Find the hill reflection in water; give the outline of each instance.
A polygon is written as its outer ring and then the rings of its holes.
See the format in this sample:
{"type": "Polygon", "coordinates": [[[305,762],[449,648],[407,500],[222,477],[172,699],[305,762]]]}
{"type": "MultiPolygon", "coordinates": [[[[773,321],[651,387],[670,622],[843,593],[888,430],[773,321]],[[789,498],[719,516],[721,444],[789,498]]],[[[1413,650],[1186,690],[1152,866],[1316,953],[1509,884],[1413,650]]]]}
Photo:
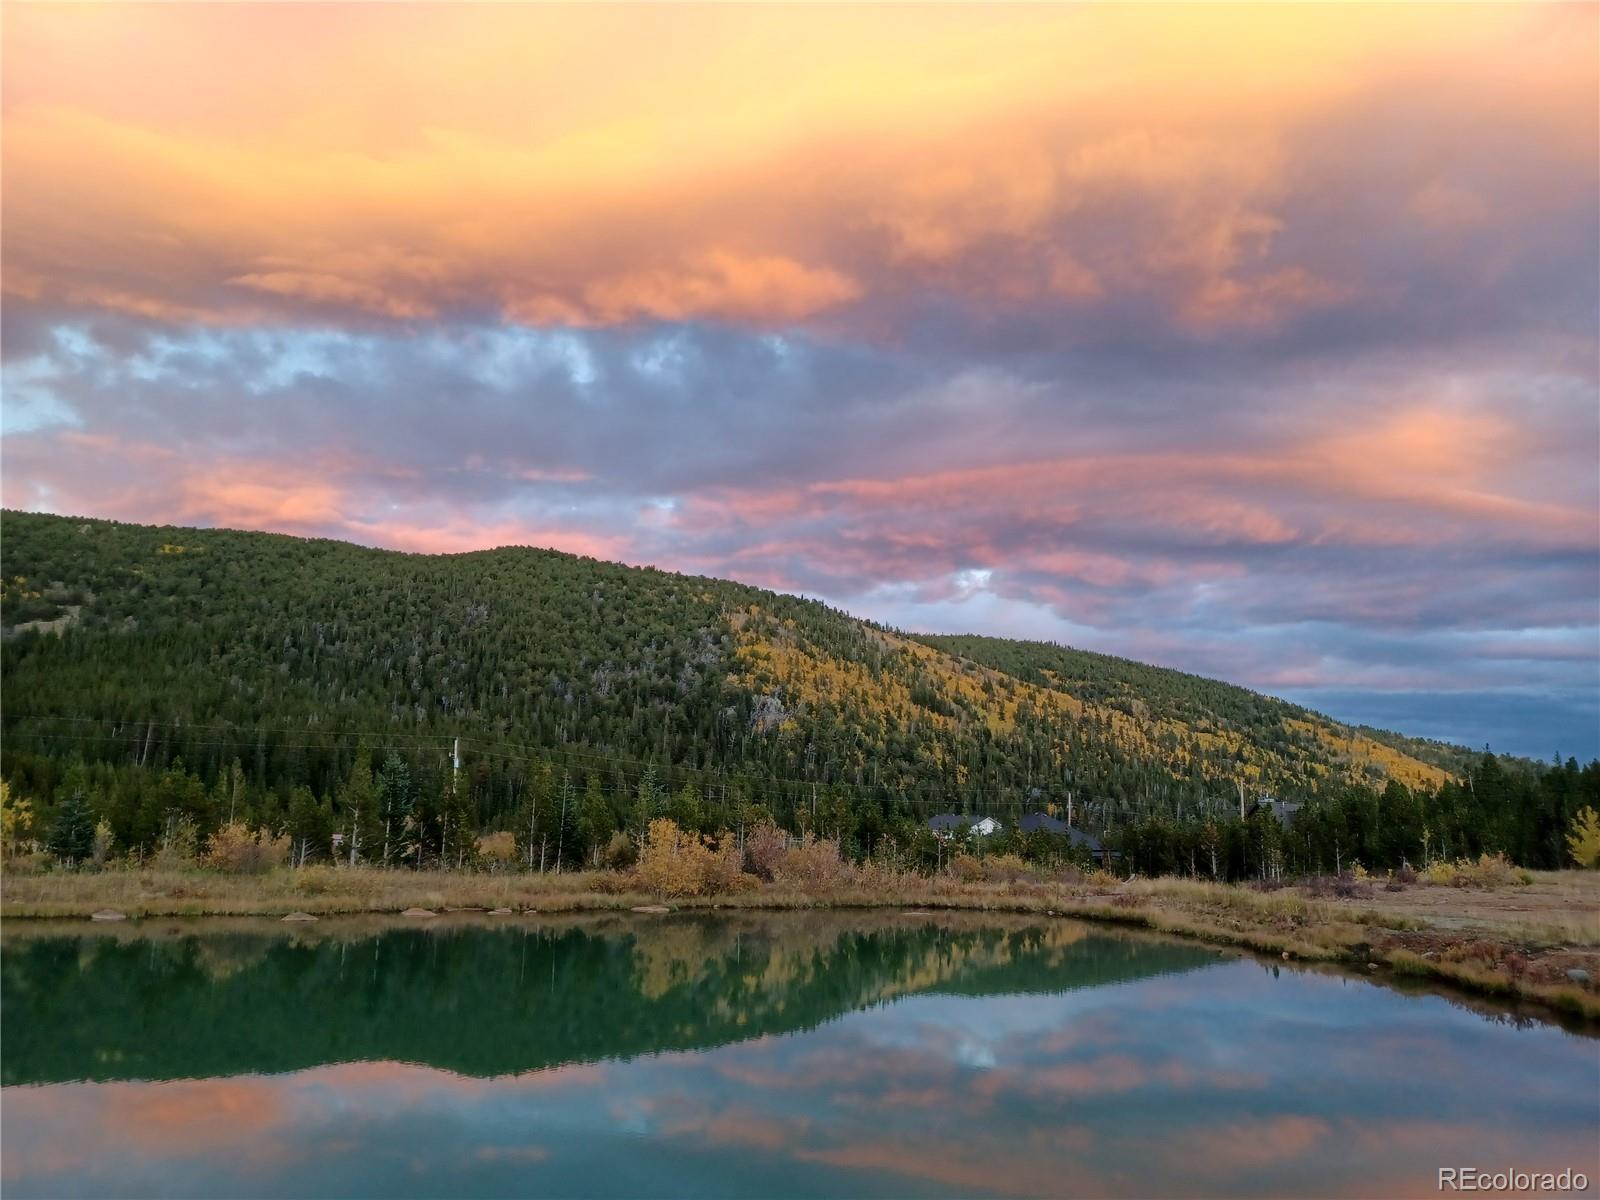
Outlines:
{"type": "Polygon", "coordinates": [[[33,936],[8,940],[0,966],[5,1012],[0,1078],[7,1085],[78,1079],[166,1079],[290,1071],[327,1063],[394,1060],[481,1077],[728,1042],[815,1027],[845,1013],[899,997],[934,992],[974,995],[1058,992],[1192,969],[1218,960],[1213,950],[1106,935],[1074,922],[938,921],[897,915],[854,918],[695,914],[653,920],[618,917],[532,925],[475,923],[401,927],[329,923],[294,929],[258,925],[224,933],[170,922],[163,936],[33,936]]]}

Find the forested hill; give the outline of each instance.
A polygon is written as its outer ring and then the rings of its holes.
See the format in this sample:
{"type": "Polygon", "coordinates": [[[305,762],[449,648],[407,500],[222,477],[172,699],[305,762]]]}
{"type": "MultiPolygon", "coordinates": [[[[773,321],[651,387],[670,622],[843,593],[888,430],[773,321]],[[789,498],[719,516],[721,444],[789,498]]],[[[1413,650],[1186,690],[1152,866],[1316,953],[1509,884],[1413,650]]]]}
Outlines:
{"type": "Polygon", "coordinates": [[[1252,793],[1310,796],[1349,781],[1437,786],[1461,763],[1447,747],[1370,737],[1291,704],[1199,677],[1050,645],[985,638],[903,636],[810,601],[730,583],[519,547],[431,557],[262,533],[155,527],[7,511],[2,521],[6,772],[74,759],[159,767],[178,757],[209,782],[238,758],[254,786],[332,788],[348,769],[357,740],[439,764],[451,737],[461,735],[483,823],[514,801],[516,764],[542,755],[622,788],[651,766],[666,784],[688,778],[704,789],[736,785],[778,808],[827,796],[880,801],[910,814],[948,808],[1014,813],[1065,798],[1136,812],[1252,793]]]}

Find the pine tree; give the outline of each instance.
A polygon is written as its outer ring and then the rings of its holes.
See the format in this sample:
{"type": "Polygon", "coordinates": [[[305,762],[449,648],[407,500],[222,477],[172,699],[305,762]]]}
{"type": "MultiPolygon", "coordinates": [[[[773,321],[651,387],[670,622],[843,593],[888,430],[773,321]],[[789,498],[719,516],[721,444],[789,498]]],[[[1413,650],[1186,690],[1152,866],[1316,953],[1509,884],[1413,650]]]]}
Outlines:
{"type": "Polygon", "coordinates": [[[376,787],[379,819],[382,825],[382,863],[386,867],[402,856],[402,847],[415,803],[415,794],[408,765],[397,753],[389,752],[378,775],[376,787]]]}
{"type": "Polygon", "coordinates": [[[518,858],[528,870],[543,869],[549,846],[557,802],[554,770],[548,763],[541,763],[536,766],[528,783],[523,801],[514,815],[513,826],[518,858]]]}
{"type": "Polygon", "coordinates": [[[638,783],[629,822],[630,830],[637,844],[642,844],[646,836],[650,822],[661,814],[662,800],[662,790],[658,782],[655,767],[647,766],[638,783]]]}
{"type": "Polygon", "coordinates": [[[72,787],[58,807],[46,847],[49,852],[66,865],[74,865],[89,860],[93,853],[96,821],[89,800],[81,787],[72,787]]]}
{"type": "Polygon", "coordinates": [[[703,807],[700,792],[692,781],[686,781],[672,799],[668,814],[680,829],[691,832],[700,832],[704,822],[703,807]]]}
{"type": "Polygon", "coordinates": [[[332,808],[326,801],[319,801],[309,787],[301,785],[292,790],[288,810],[288,832],[291,840],[290,849],[291,862],[297,866],[303,866],[311,859],[330,849],[333,820],[332,808]]]}
{"type": "Polygon", "coordinates": [[[555,867],[558,873],[561,869],[562,855],[567,845],[572,838],[572,828],[575,824],[578,807],[577,796],[569,773],[564,773],[561,787],[559,803],[559,813],[556,829],[555,867]]]}
{"type": "Polygon", "coordinates": [[[219,786],[225,791],[225,805],[220,797],[216,809],[219,814],[225,808],[227,815],[227,823],[232,824],[240,820],[242,812],[248,801],[248,796],[245,776],[240,760],[235,756],[226,774],[219,776],[219,786]]]}
{"type": "Polygon", "coordinates": [[[616,828],[615,814],[604,794],[600,777],[592,772],[588,777],[581,802],[578,823],[578,833],[591,865],[598,866],[600,858],[616,828]]]}
{"type": "Polygon", "coordinates": [[[442,820],[441,839],[441,866],[445,869],[459,869],[467,864],[475,849],[475,832],[471,818],[471,802],[464,790],[458,787],[455,776],[452,772],[447,778],[441,801],[442,820]]]}
{"type": "Polygon", "coordinates": [[[358,750],[349,775],[339,789],[337,801],[340,823],[347,840],[348,865],[355,867],[365,854],[371,855],[380,840],[378,810],[378,798],[372,772],[370,751],[363,743],[358,750]]]}

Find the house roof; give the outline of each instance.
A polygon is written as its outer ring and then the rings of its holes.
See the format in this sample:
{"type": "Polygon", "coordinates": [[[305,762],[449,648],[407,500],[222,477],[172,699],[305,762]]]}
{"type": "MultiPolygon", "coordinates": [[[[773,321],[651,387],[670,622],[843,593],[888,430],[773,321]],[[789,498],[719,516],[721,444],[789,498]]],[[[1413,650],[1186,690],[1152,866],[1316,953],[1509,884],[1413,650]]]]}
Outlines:
{"type": "Polygon", "coordinates": [[[1304,804],[1298,801],[1282,801],[1268,795],[1260,802],[1284,825],[1290,825],[1304,804]]]}
{"type": "Polygon", "coordinates": [[[1095,854],[1103,853],[1103,847],[1098,839],[1076,828],[1067,828],[1067,833],[1073,845],[1085,847],[1095,854]]]}
{"type": "Polygon", "coordinates": [[[1058,835],[1063,834],[1067,836],[1073,845],[1086,847],[1092,852],[1098,854],[1104,849],[1098,839],[1080,830],[1069,826],[1059,819],[1043,813],[1033,813],[1023,817],[1019,824],[1019,829],[1024,832],[1042,831],[1058,835]]]}
{"type": "Polygon", "coordinates": [[[1002,828],[1001,822],[992,817],[947,812],[930,817],[927,822],[928,827],[937,832],[953,832],[966,830],[986,822],[993,828],[1002,828]]]}
{"type": "Polygon", "coordinates": [[[1039,831],[1058,834],[1066,832],[1067,828],[1066,823],[1054,817],[1044,813],[1032,813],[1021,817],[1018,827],[1023,833],[1039,831]]]}

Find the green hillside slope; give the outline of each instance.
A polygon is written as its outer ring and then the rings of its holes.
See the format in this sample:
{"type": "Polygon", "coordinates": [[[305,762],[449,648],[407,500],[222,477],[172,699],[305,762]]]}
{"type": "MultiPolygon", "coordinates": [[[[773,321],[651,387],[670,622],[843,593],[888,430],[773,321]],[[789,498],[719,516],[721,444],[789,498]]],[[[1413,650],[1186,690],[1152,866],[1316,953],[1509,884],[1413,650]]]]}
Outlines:
{"type": "Polygon", "coordinates": [[[204,809],[215,822],[237,805],[240,789],[271,792],[280,812],[294,804],[297,787],[328,798],[349,775],[359,745],[405,758],[420,791],[440,790],[458,737],[468,792],[462,824],[501,829],[529,793],[563,776],[625,815],[630,796],[694,786],[708,825],[753,802],[789,824],[848,824],[863,834],[948,808],[1007,816],[1073,801],[1082,823],[1101,828],[1162,812],[1180,816],[1236,810],[1239,793],[1310,799],[1360,785],[1379,792],[1389,779],[1432,792],[1467,763],[1446,748],[1369,736],[1293,705],[1196,676],[1044,644],[971,637],[908,637],[809,601],[734,584],[519,547],[455,555],[412,555],[262,533],[153,527],[11,512],[3,516],[4,739],[6,776],[28,795],[52,796],[73,763],[125,775],[104,789],[151,793],[114,814],[119,844],[148,844],[172,808],[204,809]],[[141,783],[181,759],[185,771],[141,783]]]}
{"type": "Polygon", "coordinates": [[[7,512],[4,518],[6,728],[14,749],[43,745],[58,753],[91,737],[137,740],[142,756],[182,754],[195,767],[233,758],[216,727],[251,735],[246,758],[291,759],[312,734],[389,731],[588,750],[628,768],[645,761],[939,800],[1021,801],[1036,789],[1132,798],[1151,790],[1232,793],[1238,779],[1277,792],[1314,791],[1330,778],[1439,783],[1445,770],[1289,704],[1189,675],[1061,648],[983,638],[907,638],[814,603],[742,586],[518,547],[447,556],[410,555],[268,534],[150,527],[7,512]],[[61,718],[104,718],[107,728],[73,730],[61,718]]]}

